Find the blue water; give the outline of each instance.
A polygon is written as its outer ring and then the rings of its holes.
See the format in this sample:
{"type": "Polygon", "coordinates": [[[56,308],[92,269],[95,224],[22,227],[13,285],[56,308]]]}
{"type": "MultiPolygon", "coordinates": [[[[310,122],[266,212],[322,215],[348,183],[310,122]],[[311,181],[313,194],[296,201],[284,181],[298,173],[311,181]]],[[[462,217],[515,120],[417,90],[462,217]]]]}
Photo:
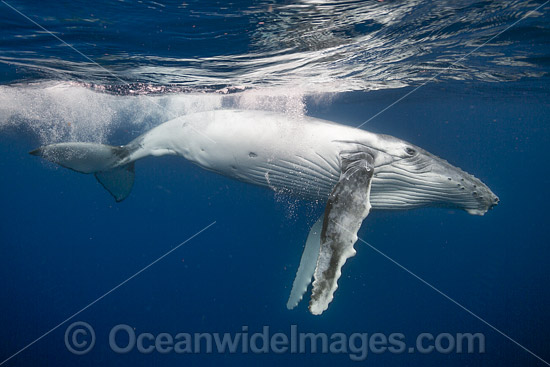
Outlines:
{"type": "Polygon", "coordinates": [[[550,66],[550,5],[541,1],[484,2],[480,1],[382,1],[217,2],[190,1],[167,4],[159,0],[132,2],[0,2],[0,272],[3,295],[0,302],[0,363],[7,366],[68,365],[306,365],[464,366],[543,365],[550,360],[549,217],[550,66]],[[130,198],[117,204],[92,177],[54,166],[27,153],[38,146],[60,141],[88,141],[122,144],[170,118],[192,112],[231,107],[274,110],[292,116],[307,114],[356,127],[369,119],[363,129],[393,135],[416,144],[481,178],[500,198],[500,204],[481,218],[456,210],[430,208],[406,211],[373,211],[364,222],[358,236],[417,276],[411,274],[365,244],[356,243],[357,255],[346,263],[334,301],[322,316],[311,316],[306,309],[310,294],[291,312],[285,306],[309,228],[323,211],[323,203],[312,203],[219,176],[175,157],[148,158],[136,163],[136,182],[130,198]],[[364,361],[353,361],[349,353],[251,353],[165,353],[115,352],[109,344],[109,333],[118,324],[130,325],[138,334],[219,333],[257,333],[267,326],[271,335],[280,332],[290,337],[292,324],[301,332],[351,335],[358,333],[404,334],[408,348],[420,333],[483,333],[485,353],[369,352],[364,361]],[[95,347],[85,355],[75,355],[66,348],[65,331],[74,321],[84,321],[95,329],[95,347]],[[211,227],[109,293],[114,288],[213,222],[211,227]],[[462,306],[456,304],[417,278],[422,279],[462,306]],[[67,319],[104,295],[73,318],[67,319]]]}

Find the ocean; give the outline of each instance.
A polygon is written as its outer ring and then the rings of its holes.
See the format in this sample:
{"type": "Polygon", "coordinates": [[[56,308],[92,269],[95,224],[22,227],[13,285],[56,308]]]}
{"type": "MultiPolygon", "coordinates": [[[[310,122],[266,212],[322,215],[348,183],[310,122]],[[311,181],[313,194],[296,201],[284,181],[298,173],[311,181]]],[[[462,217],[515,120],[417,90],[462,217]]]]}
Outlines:
{"type": "Polygon", "coordinates": [[[352,0],[250,1],[0,1],[0,280],[4,294],[0,302],[0,366],[71,366],[276,365],[493,366],[550,365],[549,219],[550,65],[550,6],[548,1],[356,1],[352,0]],[[167,120],[196,112],[231,108],[274,111],[293,118],[311,116],[403,139],[421,147],[482,179],[500,199],[500,204],[481,217],[450,208],[426,208],[402,211],[372,211],[358,232],[357,254],[346,262],[331,306],[320,317],[308,313],[310,289],[296,308],[288,311],[286,304],[309,229],[324,211],[324,201],[314,202],[231,179],[202,169],[178,156],[148,157],[136,163],[136,180],[130,197],[117,204],[93,177],[68,170],[28,154],[39,146],[62,142],[89,142],[122,145],[167,120]]]}

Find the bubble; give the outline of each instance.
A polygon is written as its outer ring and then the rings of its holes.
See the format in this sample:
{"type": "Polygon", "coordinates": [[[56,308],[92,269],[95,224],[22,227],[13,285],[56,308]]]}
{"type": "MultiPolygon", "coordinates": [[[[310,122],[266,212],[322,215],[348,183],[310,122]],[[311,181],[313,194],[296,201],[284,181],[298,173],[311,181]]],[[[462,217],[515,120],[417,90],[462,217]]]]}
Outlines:
{"type": "Polygon", "coordinates": [[[125,131],[134,137],[164,122],[182,115],[221,108],[223,96],[216,94],[176,94],[154,95],[117,95],[91,89],[79,83],[63,82],[44,82],[40,83],[0,86],[0,131],[10,128],[21,128],[36,134],[42,145],[60,142],[78,141],[102,143],[108,143],[114,132],[125,131]]]}
{"type": "Polygon", "coordinates": [[[300,119],[304,117],[307,111],[304,99],[305,94],[301,87],[291,88],[274,87],[272,88],[265,88],[251,89],[238,93],[230,95],[225,97],[225,105],[229,108],[234,108],[250,110],[274,111],[295,119],[300,119]]]}

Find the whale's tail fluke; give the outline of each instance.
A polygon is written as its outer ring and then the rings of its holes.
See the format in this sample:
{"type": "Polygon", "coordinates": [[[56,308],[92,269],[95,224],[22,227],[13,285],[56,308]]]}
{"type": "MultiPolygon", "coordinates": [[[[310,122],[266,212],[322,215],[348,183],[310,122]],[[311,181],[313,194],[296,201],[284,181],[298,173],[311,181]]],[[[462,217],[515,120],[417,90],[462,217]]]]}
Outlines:
{"type": "Polygon", "coordinates": [[[101,144],[76,142],[74,143],[61,143],[44,146],[30,152],[30,154],[42,157],[52,162],[81,173],[93,173],[97,179],[110,194],[114,197],[117,202],[124,200],[130,193],[133,186],[134,178],[134,162],[129,160],[130,150],[126,145],[118,147],[101,144]]]}

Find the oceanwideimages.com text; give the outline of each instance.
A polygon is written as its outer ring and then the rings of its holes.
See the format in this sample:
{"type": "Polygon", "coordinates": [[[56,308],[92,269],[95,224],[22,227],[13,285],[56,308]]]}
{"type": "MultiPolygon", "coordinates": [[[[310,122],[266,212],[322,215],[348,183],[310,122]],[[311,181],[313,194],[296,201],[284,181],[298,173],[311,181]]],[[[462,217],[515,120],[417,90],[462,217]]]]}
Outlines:
{"type": "MultiPolygon", "coordinates": [[[[444,333],[434,334],[425,332],[419,334],[409,341],[404,334],[398,332],[387,334],[378,332],[372,333],[357,332],[353,333],[340,333],[306,332],[299,329],[297,325],[291,325],[287,331],[272,331],[270,326],[263,326],[261,330],[250,330],[248,326],[242,326],[239,331],[219,333],[213,332],[180,332],[176,333],[139,331],[135,327],[125,324],[120,324],[113,327],[104,341],[114,353],[124,354],[134,351],[145,354],[158,353],[162,354],[175,353],[180,354],[221,353],[264,354],[268,353],[281,354],[289,353],[294,354],[347,354],[352,361],[363,361],[371,354],[393,353],[391,354],[414,353],[426,354],[435,353],[447,354],[454,353],[485,353],[485,336],[481,333],[444,333]]],[[[96,343],[95,332],[89,324],[82,322],[75,322],[68,327],[65,334],[65,342],[68,350],[76,354],[84,354],[90,351],[96,343]]]]}

